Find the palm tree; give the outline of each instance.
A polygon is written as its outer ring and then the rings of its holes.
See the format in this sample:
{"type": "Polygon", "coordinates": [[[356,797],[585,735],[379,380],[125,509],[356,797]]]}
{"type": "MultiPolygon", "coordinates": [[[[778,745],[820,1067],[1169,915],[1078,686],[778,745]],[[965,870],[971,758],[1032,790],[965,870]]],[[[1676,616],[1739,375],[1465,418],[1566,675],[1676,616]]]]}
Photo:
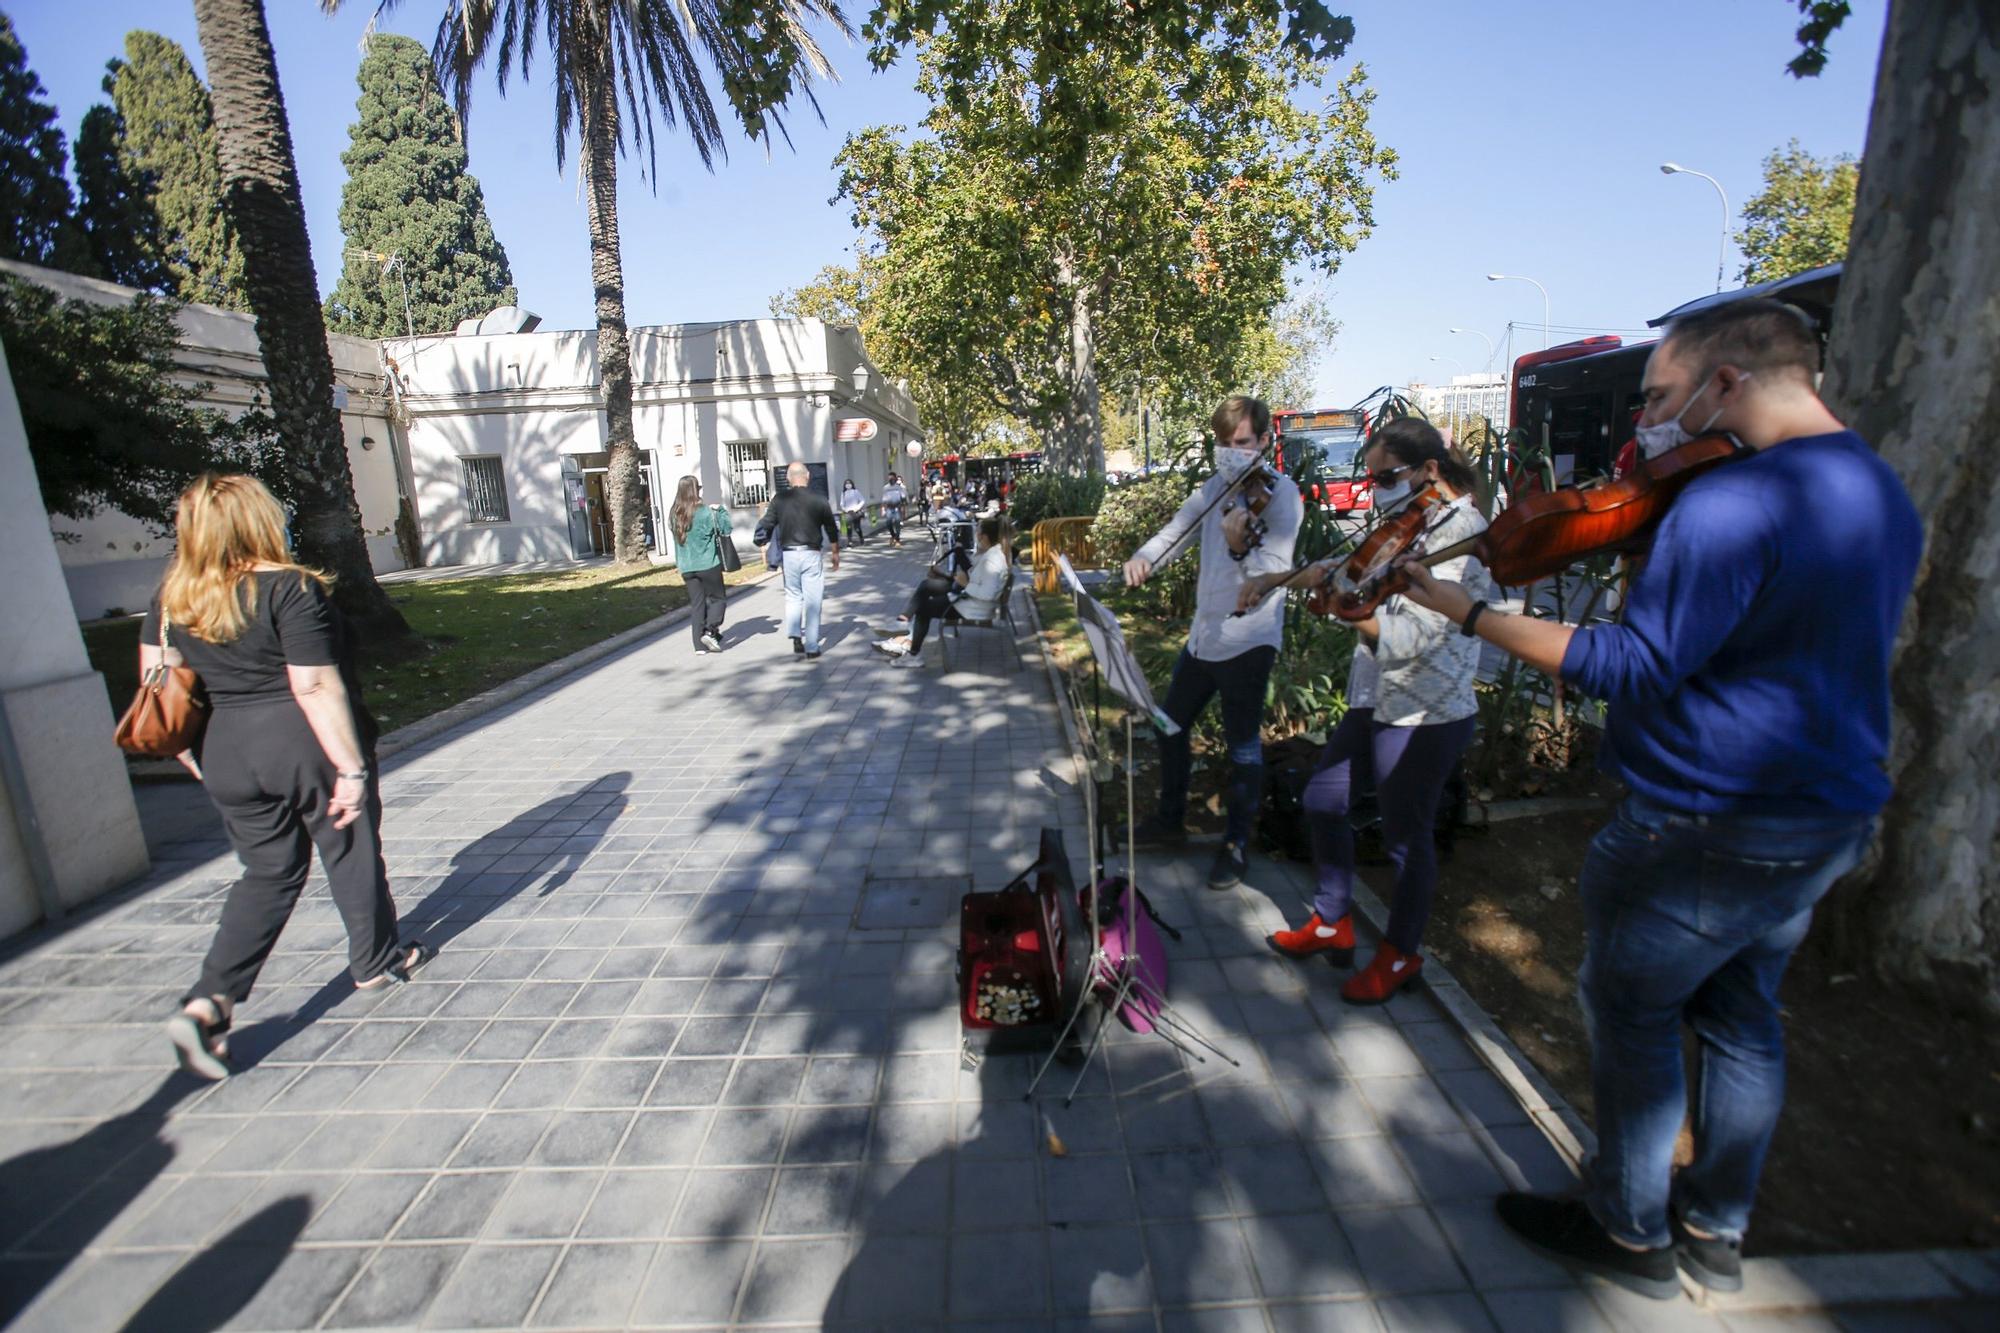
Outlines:
{"type": "MultiPolygon", "coordinates": [[[[834,78],[830,63],[805,26],[815,18],[851,35],[837,0],[446,0],[433,49],[434,65],[464,119],[477,71],[491,53],[502,92],[512,70],[529,75],[538,39],[545,45],[555,97],[555,152],[561,168],[573,133],[577,136],[587,208],[599,340],[598,357],[609,443],[607,499],[612,511],[615,555],[622,564],[644,561],[639,456],[633,428],[632,387],[616,197],[618,158],[626,146],[646,151],[647,177],[656,181],[655,116],[669,129],[683,124],[706,168],[727,148],[706,77],[715,71],[747,135],[768,140],[771,129],[784,134],[778,113],[797,88],[811,101],[809,77],[834,78]]],[[[341,0],[321,0],[325,9],[337,8],[341,0]]]]}
{"type": "Polygon", "coordinates": [[[241,240],[245,261],[245,285],[269,384],[272,412],[285,447],[285,498],[293,509],[293,541],[302,559],[336,574],[335,597],[363,635],[372,639],[408,634],[408,624],[375,580],[362,530],[346,446],[333,395],[334,378],[289,130],[262,0],[193,0],[198,33],[210,82],[226,210],[241,240]]]}

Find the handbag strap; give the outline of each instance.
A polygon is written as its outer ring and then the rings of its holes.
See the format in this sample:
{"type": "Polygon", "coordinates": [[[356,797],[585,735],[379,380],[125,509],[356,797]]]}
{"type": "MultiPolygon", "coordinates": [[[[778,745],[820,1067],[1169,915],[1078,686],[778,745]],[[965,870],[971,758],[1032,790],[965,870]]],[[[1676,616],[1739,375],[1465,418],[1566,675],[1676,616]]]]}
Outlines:
{"type": "Polygon", "coordinates": [[[160,611],[159,646],[163,654],[168,650],[169,642],[170,617],[163,601],[160,611]]]}

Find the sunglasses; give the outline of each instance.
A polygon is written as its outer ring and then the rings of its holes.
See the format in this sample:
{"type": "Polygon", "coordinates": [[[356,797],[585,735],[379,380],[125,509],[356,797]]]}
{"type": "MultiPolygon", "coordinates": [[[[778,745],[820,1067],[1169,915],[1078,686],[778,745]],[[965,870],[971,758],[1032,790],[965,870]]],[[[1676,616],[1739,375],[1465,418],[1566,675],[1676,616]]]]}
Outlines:
{"type": "Polygon", "coordinates": [[[1399,467],[1367,474],[1367,479],[1373,486],[1387,486],[1393,484],[1397,477],[1420,465],[1404,465],[1399,467]]]}

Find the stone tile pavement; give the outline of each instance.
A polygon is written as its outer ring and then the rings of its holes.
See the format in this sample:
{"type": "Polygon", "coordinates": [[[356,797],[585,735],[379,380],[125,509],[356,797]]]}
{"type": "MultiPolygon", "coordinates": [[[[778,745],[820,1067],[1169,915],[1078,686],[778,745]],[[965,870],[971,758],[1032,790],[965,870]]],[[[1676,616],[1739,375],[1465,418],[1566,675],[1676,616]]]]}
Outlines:
{"type": "Polygon", "coordinates": [[[1031,1065],[1019,1056],[962,1067],[952,996],[955,897],[969,884],[996,886],[1029,860],[1044,824],[1084,846],[1061,721],[1031,641],[968,630],[943,670],[897,671],[873,654],[864,621],[894,609],[918,559],[871,548],[833,579],[826,660],[796,662],[778,631],[782,591],[768,584],[735,595],[723,657],[696,657],[678,627],[389,762],[385,843],[409,926],[444,947],[418,985],[362,995],[345,980],[343,934],[321,885],[308,891],[232,1036],[239,1074],[214,1087],[175,1074],[157,1026],[193,974],[235,864],[211,830],[183,825],[142,887],[106,911],[19,944],[0,961],[0,1309],[19,1329],[779,1327],[1342,1330],[1967,1327],[1991,1315],[1960,1298],[2000,1287],[1983,1257],[1945,1256],[1929,1306],[1819,1308],[1811,1279],[1778,1303],[1804,1312],[1658,1306],[1572,1279],[1513,1245],[1492,1220],[1490,1196],[1508,1184],[1563,1185],[1570,1169],[1437,1007],[1420,994],[1368,1012],[1338,1004],[1333,971],[1282,963],[1260,938],[1305,891],[1296,871],[1260,862],[1244,891],[1207,894],[1192,860],[1148,872],[1153,898],[1185,934],[1173,958],[1176,1001],[1241,1064],[1193,1063],[1160,1042],[1116,1034],[1073,1102],[1022,1100],[1031,1065]]]}

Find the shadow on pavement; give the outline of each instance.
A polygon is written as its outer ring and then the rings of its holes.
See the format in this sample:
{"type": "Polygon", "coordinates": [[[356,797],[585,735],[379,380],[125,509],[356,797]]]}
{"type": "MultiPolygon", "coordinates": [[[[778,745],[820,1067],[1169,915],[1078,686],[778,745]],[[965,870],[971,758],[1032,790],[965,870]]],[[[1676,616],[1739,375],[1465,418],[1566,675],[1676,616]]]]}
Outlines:
{"type": "Polygon", "coordinates": [[[312,1206],[305,1196],[285,1196],[257,1212],[208,1247],[198,1251],[169,1278],[123,1326],[123,1333],[209,1333],[226,1325],[247,1307],[288,1255],[311,1216],[312,1206]]]}

